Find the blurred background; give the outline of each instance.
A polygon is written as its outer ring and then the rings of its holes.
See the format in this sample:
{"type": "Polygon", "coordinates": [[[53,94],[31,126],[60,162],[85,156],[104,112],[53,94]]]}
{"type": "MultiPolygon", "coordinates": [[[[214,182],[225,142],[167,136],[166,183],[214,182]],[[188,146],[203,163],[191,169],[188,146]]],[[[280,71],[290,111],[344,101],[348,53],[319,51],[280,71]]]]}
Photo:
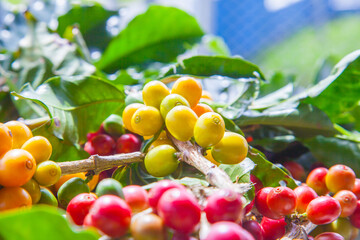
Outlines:
{"type": "MultiPolygon", "coordinates": [[[[209,34],[221,36],[228,49],[228,54],[242,56],[260,66],[266,77],[270,79],[276,72],[280,71],[293,79],[298,86],[306,87],[329,73],[330,69],[344,56],[352,51],[360,48],[360,0],[180,0],[108,0],[98,2],[108,9],[115,10],[116,14],[107,20],[107,34],[114,36],[136,15],[146,10],[149,4],[157,4],[177,7],[187,11],[196,17],[203,28],[209,34]]],[[[0,48],[17,49],[18,42],[26,34],[26,29],[20,22],[26,22],[22,14],[16,14],[28,9],[37,19],[47,22],[49,27],[53,29],[57,28],[56,17],[66,13],[72,4],[91,4],[95,1],[84,1],[56,0],[50,1],[26,0],[0,0],[0,48]]],[[[91,48],[92,57],[97,59],[99,53],[96,49],[91,48]]],[[[204,51],[200,48],[196,51],[204,51]]]]}

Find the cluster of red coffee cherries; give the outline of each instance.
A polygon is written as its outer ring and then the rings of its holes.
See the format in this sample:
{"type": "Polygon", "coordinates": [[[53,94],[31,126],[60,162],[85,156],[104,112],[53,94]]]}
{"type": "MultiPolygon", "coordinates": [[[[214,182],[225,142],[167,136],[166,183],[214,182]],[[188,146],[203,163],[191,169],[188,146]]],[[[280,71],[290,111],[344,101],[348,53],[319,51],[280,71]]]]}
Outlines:
{"type": "Polygon", "coordinates": [[[102,123],[99,129],[95,132],[87,134],[87,141],[84,146],[84,150],[91,155],[97,154],[101,156],[105,156],[120,153],[129,153],[139,151],[141,147],[141,141],[139,137],[131,133],[125,133],[125,129],[123,128],[122,121],[121,117],[117,115],[113,114],[102,123]]]}
{"type": "MultiPolygon", "coordinates": [[[[252,203],[247,207],[249,212],[253,204],[259,213],[263,216],[260,226],[263,228],[261,232],[263,236],[257,238],[268,240],[280,238],[285,234],[285,228],[286,224],[285,220],[285,216],[302,217],[306,218],[314,224],[319,225],[323,225],[331,223],[340,218],[348,218],[354,227],[360,228],[360,200],[358,200],[360,196],[360,179],[356,179],[356,175],[352,169],[344,165],[333,165],[330,169],[322,167],[317,168],[311,171],[306,180],[306,184],[303,184],[293,190],[284,186],[274,188],[270,187],[262,187],[260,180],[253,176],[251,179],[255,186],[256,195],[252,203]]],[[[337,233],[325,233],[334,237],[325,239],[345,239],[337,233]]],[[[255,226],[257,222],[250,223],[255,226]]],[[[314,238],[318,240],[324,238],[314,238]]]]}
{"type": "Polygon", "coordinates": [[[123,188],[124,197],[109,194],[101,196],[98,198],[93,194],[84,193],[79,195],[72,199],[67,208],[67,212],[75,224],[94,227],[102,233],[114,238],[120,237],[129,234],[136,240],[147,239],[169,239],[170,235],[172,239],[183,240],[195,239],[190,235],[200,228],[200,219],[203,212],[207,220],[211,225],[209,232],[204,239],[209,240],[221,239],[226,240],[242,240],[240,239],[250,240],[259,239],[255,232],[251,222],[245,222],[241,226],[241,220],[243,216],[243,200],[241,195],[229,189],[223,189],[215,191],[212,195],[208,197],[204,206],[200,206],[193,193],[182,185],[174,181],[166,180],[162,180],[154,184],[154,185],[148,192],[141,187],[136,185],[127,186],[123,188]]]}

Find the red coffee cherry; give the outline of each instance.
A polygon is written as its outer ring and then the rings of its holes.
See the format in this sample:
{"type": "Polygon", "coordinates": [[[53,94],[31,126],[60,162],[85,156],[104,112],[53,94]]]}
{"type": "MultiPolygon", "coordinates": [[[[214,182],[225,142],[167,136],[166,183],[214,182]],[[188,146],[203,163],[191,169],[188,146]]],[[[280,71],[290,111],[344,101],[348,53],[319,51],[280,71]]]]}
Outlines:
{"type": "Polygon", "coordinates": [[[257,221],[251,220],[249,221],[247,221],[243,222],[242,227],[250,233],[254,238],[254,239],[259,240],[263,240],[263,230],[261,226],[257,221]]]}
{"type": "Polygon", "coordinates": [[[196,238],[191,236],[188,234],[186,234],[178,232],[175,231],[171,240],[197,240],[196,238]]]}
{"type": "Polygon", "coordinates": [[[213,224],[211,227],[207,237],[204,239],[207,240],[255,240],[253,236],[247,231],[241,227],[237,224],[232,222],[223,221],[213,224]]]}
{"type": "Polygon", "coordinates": [[[360,200],[358,200],[357,203],[356,208],[354,212],[350,217],[350,221],[353,226],[357,228],[360,228],[360,200]]]}
{"type": "Polygon", "coordinates": [[[93,140],[91,139],[101,134],[105,134],[106,133],[104,129],[103,124],[101,124],[99,129],[95,132],[93,132],[87,133],[87,140],[89,141],[93,140]]]}
{"type": "Polygon", "coordinates": [[[91,141],[90,141],[96,153],[97,154],[103,156],[112,154],[115,147],[115,142],[113,139],[113,138],[106,134],[99,134],[91,139],[91,141]]]}
{"type": "Polygon", "coordinates": [[[141,142],[139,138],[133,134],[129,134],[131,133],[127,134],[124,134],[119,137],[116,142],[116,153],[129,153],[133,152],[140,151],[141,146],[141,142]]]}
{"type": "Polygon", "coordinates": [[[341,206],[341,212],[340,217],[347,217],[353,214],[356,208],[357,203],[357,199],[355,194],[352,192],[348,190],[342,190],[338,192],[333,196],[336,200],[338,200],[341,206]]]}
{"type": "Polygon", "coordinates": [[[303,166],[298,163],[294,161],[289,161],[284,163],[283,164],[283,165],[290,173],[293,178],[297,180],[302,181],[305,177],[305,171],[303,167],[303,166]]]}
{"type": "Polygon", "coordinates": [[[255,192],[256,193],[261,189],[263,188],[263,184],[262,183],[255,175],[251,174],[250,175],[250,181],[254,184],[255,192]]]}
{"type": "Polygon", "coordinates": [[[306,210],[307,218],[313,223],[317,225],[321,225],[330,223],[337,219],[340,215],[341,211],[341,207],[339,202],[335,199],[331,197],[327,196],[321,196],[311,201],[308,206],[306,210]]]}
{"type": "Polygon", "coordinates": [[[154,211],[156,211],[158,203],[161,197],[167,190],[175,188],[185,190],[187,189],[182,185],[176,182],[168,180],[161,180],[155,184],[153,188],[151,188],[148,194],[149,201],[149,205],[153,208],[154,211]]]}
{"type": "Polygon", "coordinates": [[[96,152],[91,142],[89,141],[87,141],[84,146],[84,150],[91,155],[95,155],[96,153],[96,152]]]}
{"type": "Polygon", "coordinates": [[[318,196],[315,191],[311,188],[307,186],[302,185],[294,189],[294,191],[297,197],[297,201],[296,210],[298,213],[303,213],[305,212],[308,205],[312,200],[318,197],[318,196]]]}
{"type": "Polygon", "coordinates": [[[267,204],[271,211],[279,215],[285,216],[290,214],[294,212],[296,207],[296,196],[295,192],[291,189],[287,187],[277,187],[272,189],[269,193],[267,197],[267,204]]]}
{"type": "Polygon", "coordinates": [[[344,236],[343,238],[340,234],[333,232],[325,232],[323,233],[322,233],[316,236],[314,240],[344,240],[344,236]]]}
{"type": "Polygon", "coordinates": [[[244,213],[245,215],[249,213],[252,209],[254,205],[255,201],[255,197],[251,202],[244,207],[244,213]]]}
{"type": "Polygon", "coordinates": [[[284,236],[286,229],[285,230],[286,226],[285,218],[279,219],[281,220],[276,220],[265,217],[264,216],[261,222],[261,226],[263,230],[263,239],[266,240],[275,240],[284,236]]]}
{"type": "Polygon", "coordinates": [[[274,188],[270,187],[264,187],[266,188],[262,188],[255,196],[255,206],[259,212],[261,214],[266,217],[273,219],[280,219],[283,217],[279,214],[275,213],[268,207],[267,199],[269,192],[274,188]]]}
{"type": "Polygon", "coordinates": [[[306,184],[310,187],[315,190],[315,192],[319,195],[324,195],[328,193],[329,191],[326,185],[325,180],[328,171],[329,170],[323,167],[319,167],[311,171],[308,176],[306,182],[306,184]]]}
{"type": "Polygon", "coordinates": [[[360,199],[360,179],[356,178],[355,180],[354,189],[353,187],[352,192],[356,195],[357,199],[360,199]]]}
{"type": "Polygon", "coordinates": [[[194,196],[189,193],[185,190],[174,188],[166,191],[160,199],[157,208],[159,216],[164,220],[164,224],[169,227],[179,232],[184,233],[189,233],[193,232],[198,223],[200,222],[201,212],[200,206],[194,196]]]}
{"type": "Polygon", "coordinates": [[[149,206],[148,196],[147,191],[140,186],[136,185],[130,185],[128,186],[127,186],[122,189],[124,194],[125,200],[131,208],[133,213],[137,213],[142,211],[148,208],[149,206]]]}
{"type": "Polygon", "coordinates": [[[350,191],[354,188],[355,182],[355,178],[356,178],[355,174],[353,170],[347,166],[339,164],[331,167],[328,172],[326,176],[326,185],[329,190],[334,193],[336,193],[341,190],[350,190],[350,191]]]}
{"type": "Polygon", "coordinates": [[[69,203],[66,210],[68,215],[69,215],[74,222],[74,223],[78,225],[82,225],[86,216],[89,212],[89,210],[96,200],[97,199],[95,195],[93,194],[87,193],[83,193],[74,197],[69,203]]]}
{"type": "Polygon", "coordinates": [[[230,221],[237,222],[240,220],[242,209],[242,204],[241,195],[229,189],[222,189],[207,198],[207,202],[204,209],[207,218],[210,223],[214,223],[220,221],[230,221]]]}
{"type": "Polygon", "coordinates": [[[88,216],[84,219],[84,225],[92,226],[98,229],[105,234],[113,238],[117,238],[123,236],[128,230],[130,226],[131,216],[131,210],[127,203],[119,197],[112,195],[105,195],[98,198],[95,202],[90,209],[88,216]],[[91,219],[86,219],[89,217],[91,219]]]}

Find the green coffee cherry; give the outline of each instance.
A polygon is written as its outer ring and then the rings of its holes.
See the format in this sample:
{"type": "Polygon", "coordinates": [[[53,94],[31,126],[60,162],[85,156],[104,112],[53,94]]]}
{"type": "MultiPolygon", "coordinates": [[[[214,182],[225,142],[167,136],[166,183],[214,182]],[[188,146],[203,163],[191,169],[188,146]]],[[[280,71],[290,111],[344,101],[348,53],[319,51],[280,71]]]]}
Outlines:
{"type": "Polygon", "coordinates": [[[98,183],[96,190],[96,195],[99,197],[105,195],[115,195],[120,197],[124,199],[124,195],[122,189],[122,185],[116,180],[112,178],[107,178],[98,183]]]}
{"type": "Polygon", "coordinates": [[[125,133],[125,130],[123,126],[123,122],[122,118],[118,115],[117,114],[113,114],[108,117],[108,118],[104,120],[103,125],[104,128],[106,132],[112,135],[121,135],[125,133]]]}
{"type": "Polygon", "coordinates": [[[58,193],[58,200],[60,204],[64,207],[68,207],[67,206],[72,199],[76,196],[81,193],[89,193],[90,191],[89,187],[84,180],[78,177],[74,177],[76,178],[72,178],[67,181],[59,188],[58,193]]]}
{"type": "Polygon", "coordinates": [[[45,188],[40,188],[41,195],[40,200],[36,203],[39,204],[43,204],[52,206],[57,207],[58,207],[58,202],[56,198],[53,194],[52,192],[45,188]]]}

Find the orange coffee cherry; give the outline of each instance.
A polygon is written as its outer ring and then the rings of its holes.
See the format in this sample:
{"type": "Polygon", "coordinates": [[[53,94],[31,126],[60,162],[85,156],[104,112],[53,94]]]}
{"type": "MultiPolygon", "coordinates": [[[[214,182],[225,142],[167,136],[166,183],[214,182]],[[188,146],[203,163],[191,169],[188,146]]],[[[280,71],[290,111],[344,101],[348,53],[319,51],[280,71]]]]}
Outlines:
{"type": "Polygon", "coordinates": [[[18,121],[10,121],[4,124],[9,128],[13,137],[13,144],[12,148],[15,149],[21,148],[24,143],[32,137],[33,137],[33,135],[30,129],[25,124],[18,121]]]}
{"type": "Polygon", "coordinates": [[[31,154],[25,150],[21,149],[14,149],[7,152],[0,161],[0,185],[7,187],[19,187],[23,185],[30,180],[33,176],[36,170],[36,164],[35,160],[31,154]]]}
{"type": "Polygon", "coordinates": [[[199,81],[198,82],[195,78],[189,77],[182,77],[175,81],[175,82],[172,88],[171,93],[175,93],[180,95],[184,97],[189,103],[192,108],[196,106],[198,103],[202,95],[202,87],[199,81]]]}
{"type": "Polygon", "coordinates": [[[0,189],[0,211],[8,210],[23,207],[30,207],[32,204],[32,200],[30,194],[24,189],[20,187],[6,187],[2,189],[0,189]]]}
{"type": "Polygon", "coordinates": [[[209,112],[213,112],[212,108],[208,105],[206,104],[200,103],[198,104],[193,108],[192,109],[197,115],[199,117],[205,113],[209,112]]]}
{"type": "Polygon", "coordinates": [[[0,124],[0,143],[1,141],[0,148],[0,157],[1,157],[7,152],[12,149],[13,142],[13,138],[10,129],[5,125],[1,123],[0,124]]]}

